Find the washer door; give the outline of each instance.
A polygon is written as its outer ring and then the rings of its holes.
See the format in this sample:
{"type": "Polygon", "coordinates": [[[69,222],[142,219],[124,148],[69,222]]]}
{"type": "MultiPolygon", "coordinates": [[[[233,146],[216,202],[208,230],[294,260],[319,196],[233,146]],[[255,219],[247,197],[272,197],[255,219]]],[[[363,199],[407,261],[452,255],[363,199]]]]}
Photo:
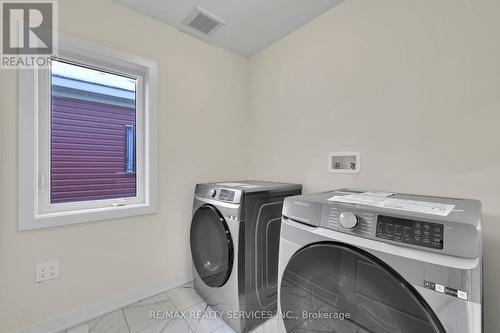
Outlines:
{"type": "Polygon", "coordinates": [[[219,287],[224,285],[228,279],[231,273],[233,262],[233,244],[230,232],[226,222],[221,213],[214,207],[210,205],[204,205],[197,209],[193,216],[192,221],[190,235],[190,241],[192,257],[195,269],[204,283],[211,287],[219,287]]]}
{"type": "Polygon", "coordinates": [[[383,333],[445,333],[444,328],[425,301],[412,286],[387,265],[372,255],[362,250],[346,244],[329,242],[327,243],[318,243],[304,247],[293,256],[286,267],[281,281],[280,300],[284,324],[287,332],[319,332],[364,333],[372,332],[383,333]]]}

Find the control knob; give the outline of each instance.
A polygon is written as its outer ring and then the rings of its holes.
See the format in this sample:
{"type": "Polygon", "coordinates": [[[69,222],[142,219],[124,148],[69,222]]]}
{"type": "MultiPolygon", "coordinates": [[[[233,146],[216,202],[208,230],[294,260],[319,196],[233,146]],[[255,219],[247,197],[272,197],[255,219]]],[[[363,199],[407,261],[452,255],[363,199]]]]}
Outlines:
{"type": "Polygon", "coordinates": [[[342,212],[339,217],[339,221],[342,227],[349,230],[353,229],[357,226],[358,222],[358,218],[357,217],[354,213],[350,212],[342,212]]]}
{"type": "Polygon", "coordinates": [[[211,197],[215,197],[217,192],[215,188],[211,188],[209,192],[209,194],[211,197]]]}

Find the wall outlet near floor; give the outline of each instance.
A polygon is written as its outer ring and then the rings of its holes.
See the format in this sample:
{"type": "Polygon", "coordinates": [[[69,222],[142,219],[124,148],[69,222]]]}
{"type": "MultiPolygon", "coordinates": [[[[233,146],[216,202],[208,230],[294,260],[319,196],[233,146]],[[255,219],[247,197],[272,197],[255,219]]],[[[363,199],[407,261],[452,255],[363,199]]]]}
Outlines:
{"type": "Polygon", "coordinates": [[[38,283],[59,277],[60,271],[59,260],[54,260],[49,262],[38,264],[36,266],[36,282],[38,283]]]}

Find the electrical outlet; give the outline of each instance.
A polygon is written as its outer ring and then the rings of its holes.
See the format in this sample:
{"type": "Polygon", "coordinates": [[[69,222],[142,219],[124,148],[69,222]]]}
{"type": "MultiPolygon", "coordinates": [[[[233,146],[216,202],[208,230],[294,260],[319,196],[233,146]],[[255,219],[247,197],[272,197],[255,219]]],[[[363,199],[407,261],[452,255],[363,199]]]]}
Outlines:
{"type": "Polygon", "coordinates": [[[38,283],[59,277],[60,272],[59,261],[57,260],[39,264],[36,265],[36,282],[38,283]]]}

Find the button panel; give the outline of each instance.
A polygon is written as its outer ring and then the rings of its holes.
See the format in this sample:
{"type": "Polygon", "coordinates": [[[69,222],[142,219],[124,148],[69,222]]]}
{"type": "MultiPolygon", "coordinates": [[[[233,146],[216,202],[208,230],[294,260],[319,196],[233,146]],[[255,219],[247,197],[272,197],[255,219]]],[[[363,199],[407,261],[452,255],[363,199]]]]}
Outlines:
{"type": "Polygon", "coordinates": [[[377,221],[376,237],[393,241],[437,249],[443,249],[444,240],[443,233],[444,226],[440,224],[392,217],[388,216],[379,215],[377,221]]]}

